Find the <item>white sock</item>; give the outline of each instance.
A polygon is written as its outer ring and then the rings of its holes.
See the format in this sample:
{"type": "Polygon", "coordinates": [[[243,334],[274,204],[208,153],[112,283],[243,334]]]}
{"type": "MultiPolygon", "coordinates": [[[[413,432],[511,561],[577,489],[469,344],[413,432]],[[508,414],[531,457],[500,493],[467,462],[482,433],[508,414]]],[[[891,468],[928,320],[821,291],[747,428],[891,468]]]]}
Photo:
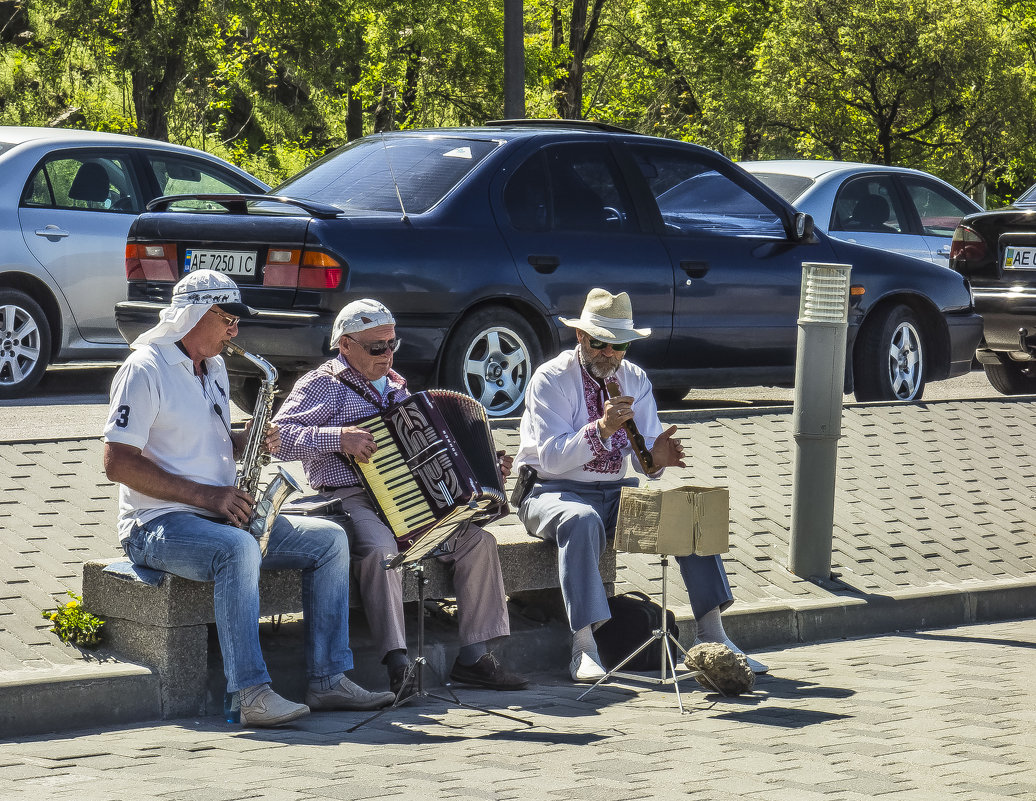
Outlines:
{"type": "Polygon", "coordinates": [[[573,633],[572,646],[572,650],[573,656],[581,651],[593,654],[597,654],[597,647],[592,632],[592,626],[587,626],[573,633]]]}
{"type": "Polygon", "coordinates": [[[697,625],[697,635],[699,639],[705,642],[722,642],[728,638],[723,626],[721,612],[718,605],[704,615],[701,619],[696,621],[697,625]]]}

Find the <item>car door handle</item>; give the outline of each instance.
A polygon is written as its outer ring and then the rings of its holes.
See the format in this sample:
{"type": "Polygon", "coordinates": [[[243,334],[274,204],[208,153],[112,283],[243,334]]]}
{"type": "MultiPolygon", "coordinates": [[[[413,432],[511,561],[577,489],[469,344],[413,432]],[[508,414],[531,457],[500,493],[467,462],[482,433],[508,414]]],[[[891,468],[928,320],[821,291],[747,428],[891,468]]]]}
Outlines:
{"type": "Polygon", "coordinates": [[[552,255],[529,255],[528,262],[538,273],[546,274],[554,272],[560,264],[560,258],[552,255]]]}
{"type": "Polygon", "coordinates": [[[42,229],[36,229],[34,233],[38,236],[49,238],[61,238],[69,236],[69,231],[61,229],[53,225],[48,225],[42,229]]]}
{"type": "Polygon", "coordinates": [[[707,262],[687,260],[680,260],[680,268],[691,278],[701,278],[705,276],[709,270],[710,266],[707,262]]]}
{"type": "Polygon", "coordinates": [[[951,253],[951,249],[950,246],[945,246],[937,251],[937,255],[949,257],[951,253]]]}

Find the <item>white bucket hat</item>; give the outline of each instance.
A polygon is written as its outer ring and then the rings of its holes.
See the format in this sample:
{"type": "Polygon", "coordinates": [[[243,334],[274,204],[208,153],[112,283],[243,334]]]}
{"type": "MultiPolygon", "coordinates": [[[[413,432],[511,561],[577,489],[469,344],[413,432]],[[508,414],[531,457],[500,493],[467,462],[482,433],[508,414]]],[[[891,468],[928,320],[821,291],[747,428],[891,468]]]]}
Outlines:
{"type": "Polygon", "coordinates": [[[210,270],[198,270],[185,275],[174,287],[170,306],[162,310],[158,324],[138,336],[129,347],[134,349],[150,344],[168,344],[178,341],[194,328],[208,310],[214,306],[218,306],[229,314],[247,318],[255,312],[242,302],[240,290],[234,281],[222,273],[210,270]]]}
{"type": "Polygon", "coordinates": [[[342,336],[367,330],[385,325],[395,324],[395,320],[389,309],[379,302],[370,298],[353,301],[343,307],[336,317],[332,327],[330,342],[334,349],[342,336]]]}
{"type": "Polygon", "coordinates": [[[633,327],[631,300],[625,291],[615,295],[601,288],[593,288],[588,294],[581,315],[578,319],[560,318],[561,322],[567,326],[581,330],[593,337],[604,342],[619,344],[650,336],[651,328],[638,329],[633,327]]]}

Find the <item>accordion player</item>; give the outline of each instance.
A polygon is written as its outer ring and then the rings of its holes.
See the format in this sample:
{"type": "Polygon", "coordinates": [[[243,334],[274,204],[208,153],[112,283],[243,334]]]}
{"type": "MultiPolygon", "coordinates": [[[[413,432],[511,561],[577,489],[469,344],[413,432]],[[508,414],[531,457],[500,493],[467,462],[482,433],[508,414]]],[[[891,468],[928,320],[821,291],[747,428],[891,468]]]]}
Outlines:
{"type": "Polygon", "coordinates": [[[364,486],[394,536],[400,552],[388,565],[392,567],[421,558],[450,537],[465,523],[484,525],[510,513],[485,408],[475,400],[460,393],[444,390],[429,390],[413,394],[380,414],[353,423],[373,434],[378,449],[368,462],[353,462],[364,486]]]}

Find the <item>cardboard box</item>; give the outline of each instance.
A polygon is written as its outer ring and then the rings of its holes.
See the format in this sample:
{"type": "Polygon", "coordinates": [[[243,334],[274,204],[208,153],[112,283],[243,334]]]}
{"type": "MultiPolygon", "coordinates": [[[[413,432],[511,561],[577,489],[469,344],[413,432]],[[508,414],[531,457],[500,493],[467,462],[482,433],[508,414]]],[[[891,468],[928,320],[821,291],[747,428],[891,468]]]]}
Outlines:
{"type": "Polygon", "coordinates": [[[724,553],[729,550],[729,494],[726,488],[685,486],[675,489],[663,490],[623,487],[621,491],[614,546],[617,551],[636,553],[652,553],[680,556],[695,554],[704,556],[724,553]]]}

